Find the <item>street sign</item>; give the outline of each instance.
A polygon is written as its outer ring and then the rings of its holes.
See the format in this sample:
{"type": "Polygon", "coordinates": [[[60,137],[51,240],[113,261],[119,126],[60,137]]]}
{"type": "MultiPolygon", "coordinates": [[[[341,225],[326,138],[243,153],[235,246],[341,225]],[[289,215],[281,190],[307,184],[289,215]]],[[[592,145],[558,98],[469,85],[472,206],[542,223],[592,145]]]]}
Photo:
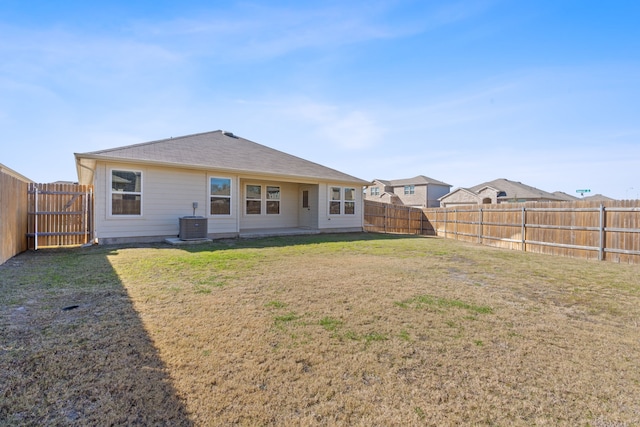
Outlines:
{"type": "Polygon", "coordinates": [[[579,193],[581,196],[585,194],[583,193],[588,193],[592,191],[589,189],[580,189],[575,191],[577,192],[575,193],[579,193]]]}

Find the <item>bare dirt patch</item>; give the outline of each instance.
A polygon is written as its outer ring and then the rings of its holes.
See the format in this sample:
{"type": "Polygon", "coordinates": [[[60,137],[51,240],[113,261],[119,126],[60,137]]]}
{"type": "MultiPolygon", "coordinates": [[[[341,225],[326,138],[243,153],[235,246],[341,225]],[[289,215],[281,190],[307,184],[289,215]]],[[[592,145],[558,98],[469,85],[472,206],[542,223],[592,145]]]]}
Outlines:
{"type": "Polygon", "coordinates": [[[2,333],[0,393],[0,421],[10,424],[90,424],[107,419],[114,423],[222,425],[640,425],[640,268],[506,251],[439,239],[357,234],[222,242],[196,247],[97,248],[22,254],[0,267],[0,326],[2,333]]]}

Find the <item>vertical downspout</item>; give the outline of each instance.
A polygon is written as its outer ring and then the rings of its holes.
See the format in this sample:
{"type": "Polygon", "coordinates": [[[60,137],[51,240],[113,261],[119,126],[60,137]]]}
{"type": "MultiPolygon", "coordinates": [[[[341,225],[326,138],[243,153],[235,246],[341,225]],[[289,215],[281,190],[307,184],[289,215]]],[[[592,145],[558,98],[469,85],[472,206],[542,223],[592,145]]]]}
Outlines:
{"type": "MultiPolygon", "coordinates": [[[[365,199],[364,192],[360,190],[360,201],[359,205],[361,206],[361,215],[360,213],[361,219],[361,225],[362,231],[365,231],[365,199]]],[[[302,205],[298,202],[298,206],[302,205]]]]}
{"type": "Polygon", "coordinates": [[[236,203],[236,227],[238,238],[240,237],[240,219],[241,211],[243,203],[241,200],[240,176],[239,175],[235,178],[237,179],[236,191],[237,193],[236,198],[237,202],[236,203]]]}

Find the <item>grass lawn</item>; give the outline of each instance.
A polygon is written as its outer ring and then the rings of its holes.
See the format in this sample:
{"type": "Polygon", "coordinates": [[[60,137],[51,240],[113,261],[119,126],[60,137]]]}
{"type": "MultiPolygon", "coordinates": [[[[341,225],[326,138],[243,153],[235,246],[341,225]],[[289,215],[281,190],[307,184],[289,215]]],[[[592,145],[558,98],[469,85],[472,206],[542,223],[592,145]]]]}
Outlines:
{"type": "Polygon", "coordinates": [[[100,247],[30,252],[17,256],[0,267],[0,424],[5,425],[386,425],[560,425],[609,426],[640,425],[640,266],[561,258],[510,251],[434,238],[363,234],[350,234],[225,241],[195,246],[100,247]]]}

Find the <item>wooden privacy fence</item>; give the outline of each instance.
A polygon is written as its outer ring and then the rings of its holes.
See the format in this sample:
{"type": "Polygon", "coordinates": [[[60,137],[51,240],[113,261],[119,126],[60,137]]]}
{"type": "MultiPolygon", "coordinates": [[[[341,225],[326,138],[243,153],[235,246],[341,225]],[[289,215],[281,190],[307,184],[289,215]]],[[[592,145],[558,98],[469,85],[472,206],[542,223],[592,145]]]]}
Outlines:
{"type": "Polygon", "coordinates": [[[25,235],[27,231],[27,191],[30,180],[24,177],[18,173],[0,164],[0,265],[17,254],[23,252],[27,249],[27,243],[25,235]]]}
{"type": "Polygon", "coordinates": [[[623,263],[640,264],[640,200],[628,201],[536,203],[481,205],[452,208],[413,208],[369,201],[365,201],[365,231],[388,233],[433,235],[508,249],[580,258],[595,259],[623,263]]]}
{"type": "Polygon", "coordinates": [[[92,186],[73,184],[30,184],[28,191],[28,249],[37,249],[43,247],[83,245],[91,240],[92,230],[93,192],[92,186]]]}
{"type": "Polygon", "coordinates": [[[426,220],[433,225],[437,235],[450,238],[510,249],[580,258],[594,259],[625,263],[640,263],[640,201],[631,201],[539,203],[484,205],[452,208],[424,209],[426,220]]]}
{"type": "Polygon", "coordinates": [[[422,209],[410,207],[365,200],[364,205],[364,212],[365,231],[372,232],[424,235],[422,234],[436,234],[430,223],[427,221],[422,209]]]}

